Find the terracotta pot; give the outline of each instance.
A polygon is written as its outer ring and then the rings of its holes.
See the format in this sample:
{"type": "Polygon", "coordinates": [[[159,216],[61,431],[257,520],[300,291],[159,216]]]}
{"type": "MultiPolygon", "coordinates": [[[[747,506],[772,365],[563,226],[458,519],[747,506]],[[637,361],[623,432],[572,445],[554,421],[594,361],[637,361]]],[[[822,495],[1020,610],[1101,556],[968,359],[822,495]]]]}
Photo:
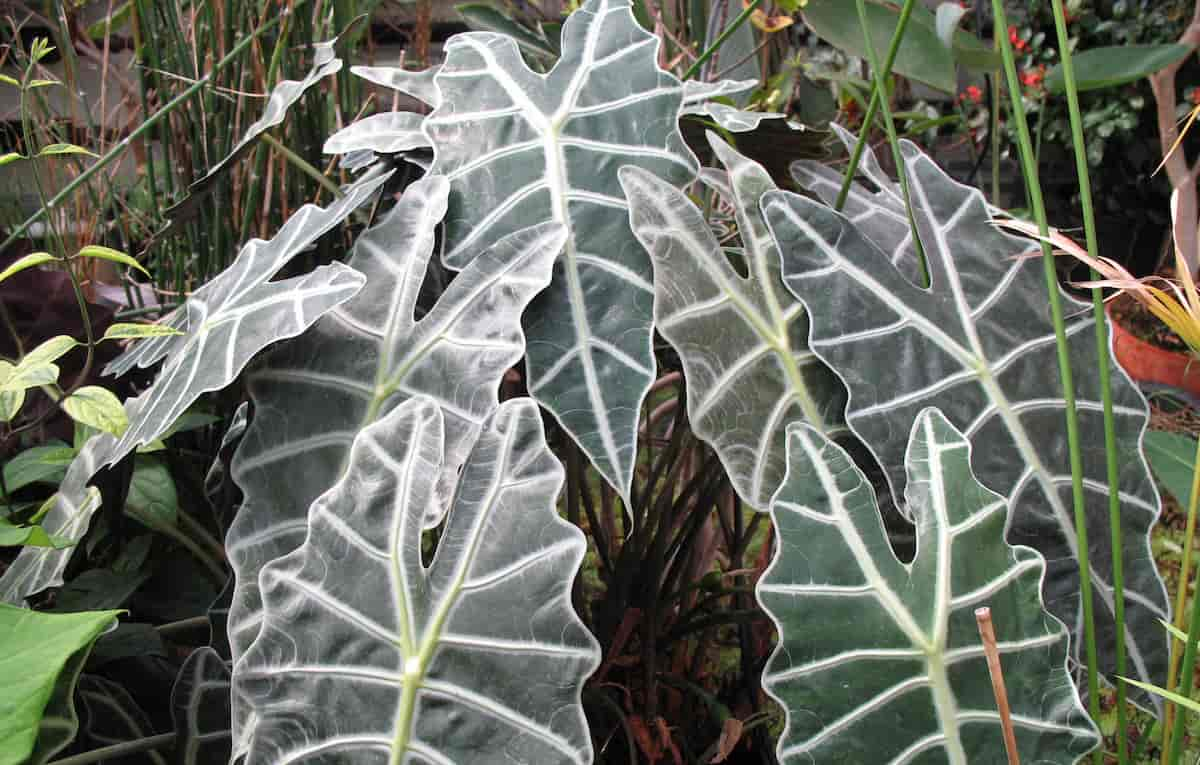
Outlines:
{"type": "Polygon", "coordinates": [[[1185,352],[1167,350],[1139,338],[1126,329],[1120,322],[1114,319],[1109,308],[1108,313],[1112,336],[1112,347],[1117,361],[1134,380],[1139,382],[1164,384],[1185,390],[1200,398],[1200,360],[1185,352]]]}

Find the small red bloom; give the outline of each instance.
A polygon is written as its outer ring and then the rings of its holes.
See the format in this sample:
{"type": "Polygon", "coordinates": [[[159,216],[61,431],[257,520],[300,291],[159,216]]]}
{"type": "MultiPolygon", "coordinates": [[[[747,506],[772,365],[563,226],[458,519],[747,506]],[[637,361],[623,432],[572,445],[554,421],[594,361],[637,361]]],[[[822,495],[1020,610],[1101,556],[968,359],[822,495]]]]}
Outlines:
{"type": "Polygon", "coordinates": [[[1045,65],[1039,65],[1036,69],[1026,70],[1020,74],[1020,80],[1023,85],[1030,88],[1038,88],[1042,85],[1045,75],[1046,68],[1045,65]]]}
{"type": "Polygon", "coordinates": [[[977,104],[981,103],[983,96],[981,89],[976,86],[972,85],[967,87],[965,91],[960,96],[960,101],[970,101],[973,103],[977,104]]]}
{"type": "Polygon", "coordinates": [[[1027,47],[1027,42],[1021,38],[1017,29],[1014,25],[1008,28],[1008,33],[1010,42],[1017,51],[1024,51],[1027,47]]]}
{"type": "Polygon", "coordinates": [[[1198,88],[1193,88],[1190,95],[1190,100],[1194,103],[1192,104],[1200,105],[1200,87],[1196,87],[1198,88]]]}

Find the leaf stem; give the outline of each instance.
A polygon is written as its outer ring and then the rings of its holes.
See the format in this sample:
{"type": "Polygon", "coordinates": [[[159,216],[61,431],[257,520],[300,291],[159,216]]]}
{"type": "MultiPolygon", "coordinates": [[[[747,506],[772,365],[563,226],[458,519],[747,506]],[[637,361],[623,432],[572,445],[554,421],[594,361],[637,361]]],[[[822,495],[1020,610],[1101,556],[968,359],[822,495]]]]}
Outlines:
{"type": "MultiPolygon", "coordinates": [[[[1092,288],[1092,298],[1099,380],[1102,398],[1111,549],[1113,562],[1113,574],[1116,666],[1115,673],[1119,678],[1127,675],[1123,565],[1123,548],[1120,499],[1119,459],[1113,402],[1108,331],[1103,292],[1100,288],[1092,288]]],[[[1053,0],[1053,9],[1062,69],[1065,83],[1087,249],[1094,257],[1098,257],[1099,249],[1082,117],[1063,0],[1053,0]]],[[[1126,683],[1118,678],[1115,682],[1117,697],[1117,736],[1118,764],[1125,765],[1128,761],[1126,683]]],[[[1187,564],[1191,537],[1189,533],[1185,557],[1182,589],[1186,590],[1187,564]]],[[[1194,528],[1195,490],[1194,486],[1189,529],[1194,528]]],[[[1092,269],[1091,280],[1099,280],[1101,276],[1092,269]]]]}
{"type": "MultiPolygon", "coordinates": [[[[1190,699],[1194,689],[1197,642],[1196,636],[1200,636],[1200,591],[1193,597],[1188,636],[1182,660],[1182,674],[1179,687],[1181,696],[1190,699]]],[[[1171,731],[1169,751],[1167,762],[1171,765],[1178,765],[1182,751],[1182,742],[1185,726],[1177,720],[1171,731]]],[[[1194,531],[1194,519],[1198,493],[1197,478],[1200,474],[1200,448],[1198,448],[1193,469],[1193,484],[1189,510],[1189,531],[1194,531]]],[[[1186,593],[1187,587],[1186,571],[1179,583],[1181,593],[1186,593]]],[[[1189,535],[1185,554],[1191,550],[1189,535]]],[[[1172,670],[1168,683],[1175,678],[1175,674],[1172,670]]],[[[1171,639],[1173,654],[1175,641],[1171,639]]]]}
{"type": "MultiPolygon", "coordinates": [[[[912,210],[908,180],[887,92],[886,73],[879,65],[878,56],[871,35],[865,0],[856,0],[856,7],[865,38],[867,55],[873,78],[872,103],[877,102],[883,114],[885,126],[905,206],[913,241],[915,245],[920,266],[923,286],[928,286],[930,281],[927,262],[912,210]]],[[[869,123],[865,123],[856,150],[869,131],[869,123]]]]}
{"type": "Polygon", "coordinates": [[[171,732],[120,743],[85,752],[51,762],[49,765],[88,765],[120,757],[163,748],[174,744],[176,737],[175,733],[171,732]]]}
{"type": "MultiPolygon", "coordinates": [[[[870,101],[865,112],[863,123],[864,128],[860,135],[852,153],[834,208],[840,212],[845,204],[869,137],[869,127],[873,122],[878,111],[884,94],[877,88],[873,88],[870,101]]],[[[884,81],[891,74],[901,43],[917,0],[905,0],[882,67],[882,73],[884,81]]],[[[868,50],[873,53],[873,43],[868,40],[868,50]]]]}
{"type": "Polygon", "coordinates": [[[720,48],[732,34],[746,22],[760,5],[763,0],[752,0],[736,18],[721,32],[713,43],[697,58],[683,75],[682,80],[686,81],[697,75],[703,66],[720,48]]]}
{"type": "MultiPolygon", "coordinates": [[[[1200,442],[1198,440],[1188,507],[1183,558],[1175,603],[1174,626],[1181,631],[1185,628],[1183,621],[1186,613],[1187,593],[1191,567],[1191,557],[1196,525],[1197,508],[1200,503],[1200,468],[1200,442]]],[[[1176,641],[1172,639],[1166,689],[1169,693],[1176,690],[1181,657],[1176,641]]],[[[1169,751],[1176,708],[1174,704],[1168,701],[1164,705],[1163,730],[1163,745],[1164,755],[1169,751]]]]}
{"type": "MultiPolygon", "coordinates": [[[[1003,0],[992,0],[996,34],[1001,40],[1001,51],[1012,108],[1012,116],[1018,131],[1020,156],[1032,209],[1040,233],[1043,268],[1055,332],[1058,362],[1062,386],[1072,483],[1076,544],[1080,578],[1080,593],[1084,622],[1084,641],[1086,649],[1089,710],[1093,720],[1100,720],[1100,703],[1098,677],[1098,657],[1089,555],[1088,535],[1083,478],[1083,469],[1075,391],[1059,285],[1052,252],[1048,243],[1049,229],[1034,152],[1011,43],[1000,31],[1008,27],[1003,0]]],[[[1103,752],[1099,746],[1092,754],[1095,765],[1102,765],[1103,752]]]]}
{"type": "Polygon", "coordinates": [[[339,186],[319,170],[305,160],[268,132],[264,132],[259,137],[299,170],[313,179],[329,192],[336,198],[341,198],[344,194],[339,186]]]}

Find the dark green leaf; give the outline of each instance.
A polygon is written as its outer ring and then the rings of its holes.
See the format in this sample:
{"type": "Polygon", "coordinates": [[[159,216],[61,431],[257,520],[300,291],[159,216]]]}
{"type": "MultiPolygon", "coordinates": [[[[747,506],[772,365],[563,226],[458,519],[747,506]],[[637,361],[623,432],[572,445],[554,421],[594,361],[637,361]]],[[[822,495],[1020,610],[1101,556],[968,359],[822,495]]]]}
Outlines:
{"type": "Polygon", "coordinates": [[[1190,501],[1191,489],[1197,454],[1197,440],[1177,433],[1154,431],[1148,431],[1144,439],[1145,454],[1158,479],[1180,504],[1186,507],[1190,501]]]}
{"type": "MultiPolygon", "coordinates": [[[[1073,60],[1076,83],[1079,92],[1113,87],[1138,80],[1182,60],[1194,50],[1191,46],[1178,44],[1162,44],[1158,45],[1136,45],[1106,46],[1089,49],[1074,56],[1073,60]]],[[[1065,78],[1060,64],[1053,68],[1045,77],[1045,87],[1050,93],[1057,94],[1065,92],[1065,78]]]]}

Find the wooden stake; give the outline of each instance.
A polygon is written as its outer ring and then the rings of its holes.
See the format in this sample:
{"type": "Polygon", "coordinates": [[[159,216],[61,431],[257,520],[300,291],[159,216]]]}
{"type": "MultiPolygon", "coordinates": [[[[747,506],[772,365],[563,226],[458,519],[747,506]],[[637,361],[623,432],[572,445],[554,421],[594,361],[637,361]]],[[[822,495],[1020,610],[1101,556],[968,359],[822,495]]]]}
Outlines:
{"type": "Polygon", "coordinates": [[[1004,741],[1009,765],[1020,765],[1019,756],[1003,674],[1000,657],[989,607],[982,607],[975,610],[975,615],[982,640],[997,706],[1000,715],[1004,741]]]}

